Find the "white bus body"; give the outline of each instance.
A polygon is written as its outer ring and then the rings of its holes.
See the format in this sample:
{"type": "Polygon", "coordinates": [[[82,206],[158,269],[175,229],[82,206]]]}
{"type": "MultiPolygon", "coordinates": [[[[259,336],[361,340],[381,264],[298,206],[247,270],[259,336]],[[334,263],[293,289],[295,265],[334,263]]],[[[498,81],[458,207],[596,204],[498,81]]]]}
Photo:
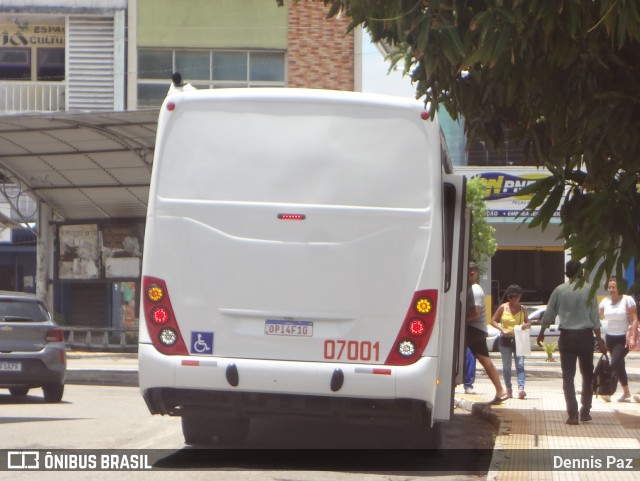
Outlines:
{"type": "Polygon", "coordinates": [[[184,437],[188,444],[206,443],[213,438],[241,441],[248,435],[249,420],[256,416],[287,415],[340,416],[349,421],[382,422],[411,426],[424,446],[437,443],[436,422],[450,419],[455,384],[462,358],[462,312],[466,285],[466,254],[464,177],[452,175],[437,122],[423,118],[423,106],[415,101],[357,93],[290,89],[232,89],[179,92],[168,96],[160,112],[145,234],[139,353],[140,388],[152,414],[182,415],[184,437]]]}

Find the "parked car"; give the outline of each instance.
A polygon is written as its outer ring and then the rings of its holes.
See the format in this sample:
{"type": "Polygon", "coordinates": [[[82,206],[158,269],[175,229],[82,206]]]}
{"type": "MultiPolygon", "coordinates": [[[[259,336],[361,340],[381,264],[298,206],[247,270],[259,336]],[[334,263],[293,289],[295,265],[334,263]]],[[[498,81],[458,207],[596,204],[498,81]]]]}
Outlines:
{"type": "Polygon", "coordinates": [[[64,333],[54,322],[44,303],[34,295],[25,293],[0,291],[0,388],[8,388],[12,396],[21,397],[26,396],[31,388],[42,388],[46,402],[60,402],[63,396],[66,371],[66,358],[64,333]]]}
{"type": "MultiPolygon", "coordinates": [[[[524,306],[531,324],[530,336],[531,346],[531,350],[542,350],[537,344],[537,337],[540,331],[540,324],[546,310],[547,305],[539,305],[537,306],[524,306]]],[[[487,347],[490,352],[499,352],[498,345],[500,332],[489,324],[488,329],[489,335],[487,338],[487,347]]],[[[560,335],[557,323],[551,325],[545,332],[545,343],[557,343],[560,335]]],[[[607,325],[607,321],[601,319],[601,338],[605,339],[607,325]]],[[[599,350],[594,337],[594,351],[599,353],[599,350]]]]}
{"type": "MultiPolygon", "coordinates": [[[[531,350],[543,350],[537,344],[537,337],[540,331],[540,324],[545,311],[546,311],[546,305],[537,305],[535,306],[524,306],[531,326],[529,334],[531,350]]],[[[498,345],[500,331],[490,325],[488,327],[487,347],[490,352],[499,352],[498,345]]],[[[553,324],[545,330],[545,343],[557,343],[560,334],[557,324],[553,324]]]]}
{"type": "MultiPolygon", "coordinates": [[[[523,288],[521,292],[520,303],[526,307],[539,307],[545,302],[541,293],[537,289],[523,288]]],[[[500,295],[500,303],[507,302],[506,291],[507,290],[503,290],[500,295]]]]}
{"type": "MultiPolygon", "coordinates": [[[[532,310],[528,310],[534,306],[526,307],[530,322],[532,323],[532,331],[531,336],[537,337],[540,329],[539,325],[546,310],[546,305],[542,306],[536,306],[537,308],[532,310]]],[[[545,342],[549,343],[554,342],[558,343],[559,333],[557,322],[545,331],[545,342]]],[[[608,321],[601,320],[601,336],[604,341],[605,338],[608,321]]],[[[594,336],[594,351],[599,353],[599,349],[594,336]]]]}

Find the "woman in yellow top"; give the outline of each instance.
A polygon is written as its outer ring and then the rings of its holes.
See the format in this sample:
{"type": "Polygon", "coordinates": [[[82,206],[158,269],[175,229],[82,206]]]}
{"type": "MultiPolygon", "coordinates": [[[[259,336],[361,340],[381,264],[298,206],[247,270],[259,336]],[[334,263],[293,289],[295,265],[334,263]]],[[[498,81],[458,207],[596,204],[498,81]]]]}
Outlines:
{"type": "Polygon", "coordinates": [[[498,344],[502,359],[503,369],[503,376],[508,397],[513,397],[511,375],[512,359],[515,358],[518,387],[518,398],[523,399],[526,397],[525,382],[524,356],[516,356],[514,332],[515,326],[520,325],[523,330],[530,328],[526,311],[520,303],[520,297],[523,290],[517,285],[513,284],[507,288],[506,293],[508,301],[498,307],[491,320],[491,325],[498,329],[501,333],[498,344]]]}

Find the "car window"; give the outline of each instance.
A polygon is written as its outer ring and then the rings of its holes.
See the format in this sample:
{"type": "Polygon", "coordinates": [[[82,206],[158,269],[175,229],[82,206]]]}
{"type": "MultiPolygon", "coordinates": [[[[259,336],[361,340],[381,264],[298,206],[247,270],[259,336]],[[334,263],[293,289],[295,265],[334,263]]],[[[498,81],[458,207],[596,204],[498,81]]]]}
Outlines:
{"type": "Polygon", "coordinates": [[[527,316],[530,317],[535,313],[541,308],[538,306],[524,306],[525,309],[527,313],[527,316]]]}
{"type": "Polygon", "coordinates": [[[40,303],[17,300],[0,300],[0,320],[6,322],[42,322],[48,320],[47,312],[44,307],[40,303]]]}
{"type": "Polygon", "coordinates": [[[545,311],[538,311],[529,315],[529,322],[534,324],[538,324],[540,323],[545,311]]]}
{"type": "MultiPolygon", "coordinates": [[[[541,294],[535,289],[529,289],[523,288],[521,294],[520,303],[526,306],[538,307],[544,304],[541,294]]],[[[503,290],[500,296],[502,304],[503,303],[508,301],[506,294],[506,290],[503,290]]]]}

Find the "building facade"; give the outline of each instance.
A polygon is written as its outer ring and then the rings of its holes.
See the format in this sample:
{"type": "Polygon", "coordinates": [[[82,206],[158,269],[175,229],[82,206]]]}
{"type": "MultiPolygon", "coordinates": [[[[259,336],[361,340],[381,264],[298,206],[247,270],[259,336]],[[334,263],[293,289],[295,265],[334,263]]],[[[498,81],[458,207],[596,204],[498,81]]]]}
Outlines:
{"type": "MultiPolygon", "coordinates": [[[[179,70],[184,80],[199,88],[229,88],[296,87],[375,91],[361,69],[368,59],[358,32],[345,34],[349,18],[326,19],[326,8],[322,0],[289,2],[278,8],[275,0],[186,0],[179,2],[160,0],[4,0],[0,6],[0,116],[30,113],[83,112],[156,111],[166,94],[172,73],[179,70]]],[[[118,219],[84,219],[71,221],[53,216],[55,251],[50,282],[54,286],[53,308],[68,326],[130,327],[136,323],[145,217],[125,215],[118,219]]],[[[481,143],[466,149],[462,126],[442,115],[441,121],[455,167],[469,176],[482,176],[487,184],[488,221],[495,227],[498,252],[484,270],[481,282],[495,308],[508,284],[519,283],[534,302],[545,303],[553,287],[564,280],[563,269],[565,258],[559,223],[552,222],[545,231],[529,229],[518,213],[527,200],[517,195],[518,187],[545,173],[527,164],[518,146],[506,145],[502,153],[490,153],[481,143]]],[[[0,172],[5,201],[0,210],[0,289],[36,291],[37,200],[22,192],[9,173],[0,172]]],[[[413,96],[415,90],[408,81],[402,95],[413,96]]]]}
{"type": "MultiPolygon", "coordinates": [[[[323,1],[286,2],[282,8],[273,0],[187,0],[180,2],[160,0],[6,0],[0,6],[0,116],[60,112],[82,112],[157,111],[166,94],[172,73],[179,70],[184,80],[199,88],[229,88],[296,87],[355,90],[357,82],[356,54],[358,45],[353,34],[345,34],[348,18],[327,19],[323,1]]],[[[136,328],[144,225],[144,217],[66,219],[54,213],[48,223],[54,224],[52,272],[41,281],[53,284],[53,308],[59,320],[68,326],[95,326],[117,328],[136,328]]],[[[9,194],[5,198],[0,236],[0,289],[35,291],[39,279],[36,259],[38,198],[24,194],[15,202],[9,194]]],[[[20,189],[21,183],[8,172],[3,175],[3,190],[20,189]]]]}

